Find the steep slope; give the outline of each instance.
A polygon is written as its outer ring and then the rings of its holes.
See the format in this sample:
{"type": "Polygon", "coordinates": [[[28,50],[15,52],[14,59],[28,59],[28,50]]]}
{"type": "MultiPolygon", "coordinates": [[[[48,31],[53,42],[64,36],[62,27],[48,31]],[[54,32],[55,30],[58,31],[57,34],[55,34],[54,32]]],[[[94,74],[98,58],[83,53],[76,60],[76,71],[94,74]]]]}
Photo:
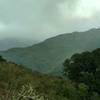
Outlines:
{"type": "Polygon", "coordinates": [[[79,52],[85,51],[88,50],[92,50],[100,47],[100,29],[91,29],[91,30],[84,32],[76,32],[69,34],[65,34],[61,35],[48,39],[45,41],[41,43],[34,45],[30,47],[24,48],[18,48],[10,49],[7,51],[1,53],[5,58],[18,64],[21,64],[26,66],[30,66],[33,70],[36,70],[45,73],[61,73],[62,69],[62,64],[65,59],[69,57],[73,54],[79,52]]]}
{"type": "MultiPolygon", "coordinates": [[[[42,74],[37,72],[32,72],[32,70],[22,67],[24,66],[19,66],[16,64],[8,62],[5,60],[1,58],[1,55],[0,58],[0,100],[58,100],[57,98],[59,98],[59,100],[62,100],[66,97],[64,97],[62,92],[61,94],[59,90],[58,91],[59,85],[59,83],[62,82],[64,83],[61,85],[61,87],[64,92],[64,85],[68,86],[67,85],[67,83],[70,87],[69,81],[66,81],[61,78],[49,75],[42,74]],[[37,98],[37,96],[41,97],[42,99],[37,98]],[[31,99],[29,98],[33,98],[33,95],[35,99],[31,99]],[[45,99],[43,99],[43,98],[45,95],[45,99]],[[47,96],[48,99],[46,99],[47,96]],[[57,94],[58,93],[60,94],[57,94]]],[[[67,100],[67,95],[66,98],[67,100]]]]}
{"type": "MultiPolygon", "coordinates": [[[[99,68],[100,63],[100,59],[97,58],[100,58],[100,48],[98,49],[97,49],[92,52],[85,52],[81,53],[76,56],[75,56],[76,54],[73,55],[73,57],[67,61],[67,65],[70,64],[71,69],[64,70],[66,74],[66,71],[70,72],[71,70],[76,72],[69,75],[74,75],[74,81],[72,77],[69,77],[68,73],[67,72],[67,76],[64,76],[70,79],[65,80],[63,78],[55,76],[53,76],[49,74],[43,74],[36,72],[35,72],[30,69],[23,67],[25,66],[20,66],[16,64],[9,62],[8,62],[0,56],[0,100],[84,100],[100,100],[100,66],[99,68]],[[73,61],[77,61],[78,62],[74,62],[74,67],[71,67],[70,61],[72,61],[72,59],[74,57],[73,61]],[[81,70],[76,71],[80,68],[81,67],[81,70]],[[79,73],[79,71],[81,75],[76,74],[77,73],[79,73]],[[78,63],[79,67],[76,66],[78,63]],[[76,80],[75,80],[77,77],[78,81],[76,80]],[[72,68],[76,68],[73,70],[72,69],[72,68]],[[92,65],[92,66],[89,65],[93,64],[92,65]],[[81,66],[82,64],[84,66],[81,66]],[[92,61],[93,63],[90,62],[92,61]],[[81,57],[81,61],[80,59],[81,57]],[[85,71],[84,69],[85,67],[85,71]],[[91,69],[92,67],[92,71],[91,69]],[[78,75],[78,77],[76,76],[78,75]],[[87,69],[89,70],[86,70],[87,69]]],[[[66,65],[65,67],[67,67],[66,65]]]]}

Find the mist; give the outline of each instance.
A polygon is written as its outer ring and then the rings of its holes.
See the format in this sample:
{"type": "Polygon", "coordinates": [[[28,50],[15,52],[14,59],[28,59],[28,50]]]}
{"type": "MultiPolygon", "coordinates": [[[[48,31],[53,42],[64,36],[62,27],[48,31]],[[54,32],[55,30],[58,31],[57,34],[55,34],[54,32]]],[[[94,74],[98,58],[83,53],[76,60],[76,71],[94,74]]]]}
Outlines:
{"type": "Polygon", "coordinates": [[[91,28],[96,28],[100,27],[100,0],[0,0],[0,39],[9,38],[26,38],[37,41],[41,41],[47,38],[49,38],[55,36],[59,34],[65,33],[69,33],[75,31],[83,31],[87,30],[91,28]]]}

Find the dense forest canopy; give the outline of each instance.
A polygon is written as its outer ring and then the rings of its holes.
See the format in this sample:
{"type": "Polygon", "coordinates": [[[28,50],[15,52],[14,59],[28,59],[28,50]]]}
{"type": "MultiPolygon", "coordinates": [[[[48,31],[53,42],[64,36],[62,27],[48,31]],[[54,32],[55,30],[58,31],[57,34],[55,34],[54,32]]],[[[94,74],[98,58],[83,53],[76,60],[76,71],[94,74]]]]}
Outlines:
{"type": "Polygon", "coordinates": [[[64,63],[64,72],[65,76],[66,76],[71,80],[76,83],[77,87],[78,86],[81,84],[83,84],[88,87],[88,90],[91,96],[93,92],[94,94],[94,92],[100,95],[100,49],[97,49],[91,52],[89,52],[87,51],[80,54],[74,54],[70,59],[66,59],[66,61],[64,63]]]}

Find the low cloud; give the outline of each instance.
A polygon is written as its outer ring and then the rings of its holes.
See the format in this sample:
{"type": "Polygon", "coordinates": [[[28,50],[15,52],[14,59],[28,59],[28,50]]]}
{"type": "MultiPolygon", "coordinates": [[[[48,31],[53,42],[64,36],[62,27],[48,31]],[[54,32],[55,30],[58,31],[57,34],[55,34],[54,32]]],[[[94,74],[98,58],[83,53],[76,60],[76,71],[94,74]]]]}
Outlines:
{"type": "Polygon", "coordinates": [[[89,29],[89,28],[100,27],[100,4],[100,0],[0,0],[0,36],[1,38],[12,37],[22,37],[35,39],[39,40],[39,41],[62,33],[66,33],[74,31],[81,31],[89,29]]]}

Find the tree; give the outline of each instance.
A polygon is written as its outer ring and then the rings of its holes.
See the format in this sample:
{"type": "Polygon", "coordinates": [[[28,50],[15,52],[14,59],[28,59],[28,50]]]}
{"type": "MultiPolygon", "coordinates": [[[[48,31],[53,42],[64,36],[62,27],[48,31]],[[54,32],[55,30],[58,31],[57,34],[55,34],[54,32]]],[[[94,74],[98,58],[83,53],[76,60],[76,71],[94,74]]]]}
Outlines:
{"type": "Polygon", "coordinates": [[[84,52],[80,54],[75,54],[69,59],[65,60],[64,65],[63,63],[64,67],[64,75],[68,77],[69,79],[73,81],[77,84],[83,83],[89,87],[89,91],[94,91],[100,94],[100,89],[99,91],[100,85],[100,49],[97,49],[91,52],[84,52]]]}
{"type": "Polygon", "coordinates": [[[5,62],[6,60],[1,57],[3,56],[0,56],[0,62],[5,62]]]}

